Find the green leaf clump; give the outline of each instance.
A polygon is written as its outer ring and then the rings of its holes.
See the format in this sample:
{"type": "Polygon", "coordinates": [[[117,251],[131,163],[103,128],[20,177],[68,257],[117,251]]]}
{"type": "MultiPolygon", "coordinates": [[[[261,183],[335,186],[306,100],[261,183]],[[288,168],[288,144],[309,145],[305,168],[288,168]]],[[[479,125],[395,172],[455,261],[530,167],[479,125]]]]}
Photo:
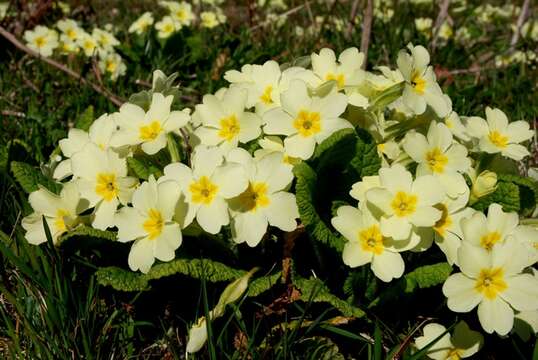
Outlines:
{"type": "Polygon", "coordinates": [[[325,285],[323,281],[317,278],[306,279],[298,277],[295,277],[294,283],[301,293],[301,299],[306,302],[315,302],[313,303],[321,302],[328,303],[340,311],[344,316],[353,317],[361,317],[365,315],[364,311],[346,302],[330,292],[329,288],[325,285]]]}
{"type": "Polygon", "coordinates": [[[429,288],[444,283],[452,271],[452,266],[445,262],[441,263],[422,266],[412,271],[404,276],[406,283],[405,292],[410,293],[414,291],[418,288],[429,288]]]}
{"type": "Polygon", "coordinates": [[[11,164],[11,170],[15,178],[22,188],[28,194],[38,190],[40,185],[46,188],[50,191],[56,194],[60,192],[62,188],[61,184],[51,179],[46,177],[38,170],[30,165],[26,163],[14,161],[11,164]]]}

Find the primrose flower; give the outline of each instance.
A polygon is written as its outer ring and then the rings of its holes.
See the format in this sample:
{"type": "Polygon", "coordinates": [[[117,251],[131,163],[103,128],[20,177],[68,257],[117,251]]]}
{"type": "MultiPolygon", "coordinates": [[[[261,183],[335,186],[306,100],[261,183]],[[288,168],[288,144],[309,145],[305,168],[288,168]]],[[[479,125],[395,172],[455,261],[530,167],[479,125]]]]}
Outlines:
{"type": "MultiPolygon", "coordinates": [[[[487,251],[491,251],[496,247],[506,242],[511,242],[515,241],[521,243],[532,242],[532,238],[537,236],[538,232],[530,227],[519,225],[519,217],[516,212],[504,213],[500,204],[493,203],[488,208],[487,217],[481,212],[477,212],[467,219],[462,220],[461,224],[463,232],[463,240],[475,246],[481,247],[487,251]]],[[[535,250],[532,255],[528,253],[532,257],[536,252],[535,250]]],[[[529,266],[534,262],[531,259],[529,266]]]]}
{"type": "Polygon", "coordinates": [[[345,110],[347,106],[347,99],[345,95],[338,93],[332,93],[322,98],[309,96],[306,85],[302,80],[293,80],[290,85],[289,89],[282,93],[281,98],[282,107],[275,108],[265,113],[263,119],[265,124],[264,133],[271,135],[286,135],[287,137],[284,141],[286,152],[291,156],[306,160],[312,156],[316,145],[320,143],[333,133],[341,129],[353,127],[348,121],[339,117],[345,110]]]}
{"type": "Polygon", "coordinates": [[[92,32],[92,37],[96,40],[98,47],[107,53],[113,51],[114,47],[119,45],[120,43],[113,34],[107,31],[98,28],[94,28],[92,32]]]}
{"type": "Polygon", "coordinates": [[[120,129],[113,136],[111,140],[112,147],[120,147],[126,145],[141,145],[141,148],[146,154],[153,155],[166,146],[167,140],[167,134],[178,130],[186,125],[191,117],[183,111],[169,111],[173,100],[173,95],[165,96],[160,93],[153,93],[152,100],[149,110],[146,112],[139,106],[129,103],[123,104],[117,116],[117,123],[120,129]]]}
{"type": "Polygon", "coordinates": [[[200,13],[200,16],[201,26],[207,28],[213,28],[219,25],[220,23],[218,17],[216,13],[211,11],[205,11],[200,13]]]}
{"type": "Polygon", "coordinates": [[[72,175],[71,162],[70,158],[77,152],[81,151],[89,142],[96,144],[100,149],[105,150],[110,147],[110,140],[112,135],[116,128],[113,114],[103,114],[91,124],[88,132],[75,128],[70,129],[68,133],[68,137],[60,140],[59,142],[59,146],[63,154],[67,159],[60,162],[54,171],[53,178],[60,180],[72,175]]]}
{"type": "Polygon", "coordinates": [[[71,161],[73,176],[76,181],[81,193],[81,196],[89,201],[91,206],[95,206],[94,219],[91,226],[103,230],[114,225],[114,215],[119,204],[126,205],[131,199],[132,194],[137,183],[137,179],[132,177],[127,177],[127,166],[126,159],[122,158],[111,149],[106,150],[102,150],[96,145],[92,143],[88,143],[81,151],[77,152],[72,156],[71,161]]]}
{"type": "Polygon", "coordinates": [[[80,49],[78,43],[75,41],[69,39],[66,34],[61,34],[60,37],[60,43],[59,48],[60,50],[63,54],[78,53],[80,49]]]}
{"type": "Polygon", "coordinates": [[[86,33],[83,33],[77,40],[77,42],[78,46],[82,49],[85,55],[85,56],[89,57],[93,56],[98,49],[98,44],[97,40],[90,35],[86,33]]]}
{"type": "Polygon", "coordinates": [[[55,24],[62,33],[64,35],[72,42],[76,42],[78,39],[84,32],[84,30],[80,28],[76,21],[75,21],[71,19],[63,19],[65,20],[60,20],[55,24]]]}
{"type": "Polygon", "coordinates": [[[452,134],[445,124],[432,122],[430,126],[426,137],[418,132],[412,131],[407,133],[403,141],[403,147],[407,154],[418,164],[416,172],[417,176],[432,174],[440,181],[449,196],[455,197],[464,193],[469,189],[462,174],[470,168],[471,164],[470,160],[467,156],[467,149],[462,145],[454,141],[452,134]]]}
{"type": "Polygon", "coordinates": [[[403,240],[409,238],[415,227],[431,227],[441,218],[442,212],[434,206],[443,200],[444,196],[441,184],[433,175],[426,175],[418,177],[413,181],[412,176],[402,165],[396,164],[389,168],[382,168],[379,172],[380,187],[371,189],[366,193],[366,199],[374,208],[382,213],[380,224],[381,231],[384,236],[391,237],[395,240],[403,240]]]}
{"type": "MultiPolygon", "coordinates": [[[[460,139],[459,140],[467,142],[471,139],[467,132],[467,129],[459,115],[455,111],[451,110],[449,114],[442,119],[442,121],[456,138],[460,139]]],[[[444,95],[445,98],[451,109],[452,107],[452,101],[448,95],[444,95]]],[[[465,121],[466,117],[463,117],[463,121],[465,121]]]]}
{"type": "Polygon", "coordinates": [[[172,220],[177,202],[181,191],[174,181],[165,181],[157,183],[152,174],[147,182],[142,183],[132,196],[132,207],[124,207],[120,209],[115,218],[115,224],[118,228],[118,241],[123,242],[134,241],[128,257],[128,263],[131,270],[147,273],[156,259],[163,261],[171,261],[175,256],[175,251],[182,243],[182,234],[179,224],[172,220]]]}
{"type": "MultiPolygon", "coordinates": [[[[444,335],[429,348],[426,354],[428,358],[436,360],[457,360],[470,357],[477,353],[483,345],[484,340],[480,332],[471,330],[464,321],[460,321],[454,329],[452,336],[448,333],[444,335]]],[[[416,347],[420,350],[427,346],[448,330],[443,325],[435,323],[429,323],[423,329],[423,336],[417,337],[415,340],[416,347]]]]}
{"type": "Polygon", "coordinates": [[[131,25],[128,30],[129,33],[135,33],[138,35],[140,35],[146,32],[151,26],[154,22],[154,18],[151,12],[145,12],[136,20],[131,25]]]}
{"type": "Polygon", "coordinates": [[[467,125],[468,133],[479,141],[479,149],[488,153],[500,153],[504,156],[511,158],[518,161],[529,155],[529,151],[520,143],[530,139],[534,136],[534,131],[530,130],[528,122],[521,120],[509,123],[507,117],[500,109],[493,108],[486,107],[486,120],[479,117],[472,117],[468,118],[467,125]]]}
{"type": "Polygon", "coordinates": [[[331,222],[335,229],[345,237],[347,241],[342,254],[343,262],[352,268],[364,265],[370,263],[370,267],[376,277],[385,282],[390,282],[392,279],[401,277],[404,271],[405,265],[403,259],[399,253],[412,248],[418,244],[420,238],[414,235],[410,236],[406,241],[395,241],[389,237],[384,236],[381,231],[379,222],[375,218],[364,206],[360,209],[350,206],[343,206],[337,209],[337,216],[332,218],[331,222]]]}
{"type": "Polygon", "coordinates": [[[254,152],[254,156],[257,160],[267,155],[275,153],[279,153],[281,156],[281,161],[286,164],[294,165],[301,161],[299,158],[291,157],[286,151],[282,139],[276,136],[266,136],[266,137],[259,139],[258,144],[262,147],[254,152]]]}
{"type": "Polygon", "coordinates": [[[237,196],[229,200],[232,221],[231,226],[233,239],[237,243],[245,242],[252,247],[256,246],[261,240],[267,229],[268,225],[274,226],[284,231],[292,231],[298,226],[295,219],[299,217],[298,210],[294,194],[284,191],[291,183],[293,179],[292,166],[282,162],[280,155],[276,153],[270,154],[258,160],[253,159],[245,149],[237,148],[228,153],[225,159],[229,162],[234,162],[243,165],[249,182],[246,190],[237,196]]]}
{"type": "Polygon", "coordinates": [[[158,31],[157,36],[162,39],[165,39],[171,36],[174,32],[178,31],[181,27],[181,24],[170,16],[164,16],[161,20],[155,24],[155,29],[158,31]]]}
{"type": "Polygon", "coordinates": [[[178,183],[183,195],[178,204],[176,211],[176,220],[184,227],[188,226],[195,217],[202,229],[209,233],[214,234],[218,233],[222,226],[229,224],[228,204],[226,200],[237,196],[247,189],[248,181],[243,166],[236,163],[223,163],[224,159],[221,150],[215,147],[209,149],[201,145],[196,147],[191,159],[192,169],[182,163],[174,163],[167,165],[164,169],[164,176],[159,181],[173,180],[178,183]]]}
{"type": "Polygon", "coordinates": [[[54,49],[56,49],[59,45],[57,32],[48,28],[44,26],[39,25],[32,30],[28,30],[24,32],[24,38],[27,43],[28,47],[37,52],[42,56],[48,57],[52,55],[54,49]]]}
{"type": "Polygon", "coordinates": [[[520,273],[525,267],[524,249],[516,242],[508,242],[489,251],[464,242],[458,251],[458,261],[461,272],[451,275],[445,282],[443,286],[443,293],[448,298],[447,305],[451,311],[464,313],[470,311],[478,305],[478,318],[484,330],[488,333],[496,332],[500,335],[507,335],[513,327],[514,319],[514,309],[518,311],[529,311],[538,309],[538,279],[529,274],[520,273]]]}
{"type": "Polygon", "coordinates": [[[30,244],[38,245],[47,241],[45,230],[44,231],[43,216],[47,223],[54,243],[56,243],[60,235],[77,225],[77,216],[89,207],[86,201],[81,200],[78,188],[74,182],[64,184],[59,196],[42,187],[38,190],[33,192],[29,195],[29,202],[35,212],[26,217],[22,221],[22,226],[26,232],[25,237],[30,244]]]}
{"type": "Polygon", "coordinates": [[[116,53],[109,53],[104,56],[100,57],[99,64],[99,69],[103,72],[109,74],[110,78],[115,81],[119,76],[123,76],[126,72],[127,68],[120,55],[116,53]]]}
{"type": "Polygon", "coordinates": [[[335,80],[338,89],[344,89],[344,87],[359,85],[364,78],[364,72],[361,68],[364,61],[364,54],[359,52],[357,48],[352,47],[345,50],[340,54],[337,61],[336,56],[333,50],[328,48],[324,48],[320,50],[319,54],[314,53],[311,55],[313,72],[325,81],[335,80]]]}
{"type": "Polygon", "coordinates": [[[313,86],[318,84],[319,80],[311,71],[300,67],[291,67],[281,72],[279,64],[271,59],[262,65],[246,65],[242,67],[241,72],[234,70],[230,70],[226,72],[224,78],[233,85],[231,87],[239,87],[247,90],[248,95],[246,107],[249,108],[255,106],[257,114],[262,115],[268,110],[275,107],[280,106],[280,101],[281,93],[289,88],[290,82],[295,79],[300,79],[313,86]]]}
{"type": "Polygon", "coordinates": [[[478,174],[474,168],[469,168],[468,174],[472,182],[470,202],[471,204],[477,201],[481,197],[483,197],[495,191],[497,187],[497,174],[491,171],[485,170],[478,174]]]}
{"type": "Polygon", "coordinates": [[[444,117],[449,114],[450,110],[449,105],[444,97],[441,89],[437,83],[432,67],[428,66],[430,59],[428,52],[423,46],[414,46],[410,43],[408,47],[410,54],[406,50],[401,50],[398,55],[397,61],[398,67],[406,82],[402,97],[404,104],[419,115],[425,112],[427,104],[431,107],[439,117],[444,117]]]}
{"type": "Polygon", "coordinates": [[[168,9],[172,18],[178,22],[183,26],[189,26],[195,18],[195,16],[192,10],[192,5],[184,1],[180,2],[168,1],[162,1],[158,3],[164,7],[168,9]]]}
{"type": "Polygon", "coordinates": [[[257,138],[261,133],[261,120],[256,114],[245,111],[245,107],[248,95],[246,90],[238,88],[230,88],[225,91],[221,100],[215,95],[208,94],[203,97],[203,103],[196,106],[196,112],[203,125],[197,128],[194,133],[200,140],[202,145],[211,146],[219,146],[224,149],[227,150],[237,147],[238,143],[246,143],[257,138]]]}
{"type": "Polygon", "coordinates": [[[431,18],[416,18],[414,21],[415,24],[415,28],[429,38],[431,30],[433,21],[431,18]]]}

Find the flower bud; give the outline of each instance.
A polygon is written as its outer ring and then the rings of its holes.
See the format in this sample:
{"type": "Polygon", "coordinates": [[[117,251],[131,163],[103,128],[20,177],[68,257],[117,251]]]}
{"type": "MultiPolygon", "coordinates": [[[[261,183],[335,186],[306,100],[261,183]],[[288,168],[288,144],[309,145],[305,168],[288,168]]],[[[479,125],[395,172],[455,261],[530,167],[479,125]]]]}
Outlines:
{"type": "Polygon", "coordinates": [[[497,187],[497,174],[491,171],[485,170],[476,177],[472,179],[472,186],[471,190],[470,203],[476,202],[479,198],[487,195],[495,191],[497,187]]]}

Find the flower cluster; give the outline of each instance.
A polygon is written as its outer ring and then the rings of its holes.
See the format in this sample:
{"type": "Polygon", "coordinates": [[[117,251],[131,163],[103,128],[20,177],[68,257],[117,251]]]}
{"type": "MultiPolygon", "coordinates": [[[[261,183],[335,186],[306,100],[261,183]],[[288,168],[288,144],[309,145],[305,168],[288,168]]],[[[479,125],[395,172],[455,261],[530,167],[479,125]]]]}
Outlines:
{"type": "Polygon", "coordinates": [[[115,50],[120,43],[111,31],[94,27],[90,33],[85,31],[74,19],[62,19],[57,22],[54,29],[41,25],[35,27],[34,29],[25,31],[24,38],[28,47],[38,52],[41,56],[48,57],[52,56],[55,50],[61,54],[65,55],[82,53],[86,57],[97,56],[99,60],[98,64],[101,71],[109,76],[112,80],[116,80],[120,76],[124,75],[126,71],[126,67],[121,57],[115,50]]]}
{"type": "MultiPolygon", "coordinates": [[[[458,270],[446,280],[442,290],[453,312],[469,312],[478,306],[478,317],[485,332],[505,335],[512,329],[515,315],[538,311],[538,279],[528,272],[538,259],[538,229],[519,223],[519,216],[491,202],[486,214],[470,206],[496,189],[497,173],[484,168],[484,160],[495,156],[519,161],[530,154],[523,144],[535,134],[524,120],[510,122],[501,109],[485,108],[485,118],[459,116],[438,84],[425,47],[409,45],[397,55],[397,68],[379,67],[377,72],[364,71],[364,54],[351,47],[338,55],[326,48],[310,56],[311,67],[281,66],[273,60],[225,72],[229,86],[207,95],[192,109],[175,109],[174,96],[152,90],[147,103],[124,103],[117,113],[105,114],[93,122],[88,132],[74,128],[60,143],[62,158],[54,170],[54,177],[64,185],[59,196],[43,188],[29,195],[34,213],[23,220],[29,243],[45,243],[43,217],[56,243],[65,232],[86,223],[99,230],[116,229],[119,242],[133,242],[127,261],[132,271],[148,272],[156,259],[165,262],[174,259],[188,226],[214,235],[228,228],[232,242],[254,247],[264,240],[270,226],[289,233],[297,227],[300,216],[294,191],[294,165],[309,161],[324,142],[337,132],[367,131],[375,141],[382,166],[376,176],[364,176],[348,192],[359,204],[340,206],[330,223],[346,240],[342,255],[343,263],[352,268],[369,264],[374,275],[385,283],[402,276],[405,270],[404,252],[439,251],[458,270]],[[131,168],[131,161],[142,158],[158,158],[161,167],[144,178],[131,168]],[[183,156],[179,155],[178,146],[183,146],[183,156]]],[[[475,352],[479,346],[462,349],[445,337],[460,357],[475,352]]],[[[430,325],[423,337],[434,338],[444,330],[430,325]]],[[[154,75],[154,84],[167,82],[159,70],[154,75]]],[[[417,340],[419,348],[427,340],[417,340]]]]}
{"type": "Polygon", "coordinates": [[[153,24],[157,34],[158,38],[165,39],[169,37],[183,28],[193,26],[196,22],[203,28],[214,28],[226,22],[226,17],[223,12],[214,1],[207,0],[203,2],[207,9],[199,9],[200,11],[196,12],[191,3],[183,1],[179,2],[175,1],[160,1],[159,5],[167,10],[167,15],[163,16],[159,21],[155,22],[154,14],[150,12],[146,12],[134,21],[128,29],[129,33],[135,33],[139,35],[146,33],[153,24]]]}

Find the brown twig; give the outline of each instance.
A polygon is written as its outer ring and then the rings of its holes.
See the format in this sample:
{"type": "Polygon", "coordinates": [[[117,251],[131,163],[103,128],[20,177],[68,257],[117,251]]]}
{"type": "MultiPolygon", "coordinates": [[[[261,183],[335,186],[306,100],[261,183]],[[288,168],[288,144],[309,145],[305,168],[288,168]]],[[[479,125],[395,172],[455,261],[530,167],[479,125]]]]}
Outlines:
{"type": "Polygon", "coordinates": [[[444,22],[447,17],[448,13],[448,9],[450,4],[450,0],[443,0],[441,4],[440,5],[440,9],[434,25],[431,46],[432,52],[435,50],[437,42],[438,36],[441,26],[444,22]]]}
{"type": "Polygon", "coordinates": [[[22,112],[20,112],[9,110],[2,110],[1,113],[2,115],[7,116],[12,116],[16,117],[25,118],[26,116],[26,114],[22,112]]]}
{"type": "Polygon", "coordinates": [[[135,82],[136,85],[141,85],[143,86],[151,89],[152,88],[152,84],[147,81],[140,79],[136,79],[135,82]]]}
{"type": "MultiPolygon", "coordinates": [[[[278,17],[285,17],[295,13],[299,11],[307,5],[305,4],[309,4],[309,1],[304,2],[306,3],[297,6],[283,13],[278,15],[278,17]]],[[[260,28],[273,23],[275,21],[271,19],[269,19],[250,27],[250,31],[260,28]]]]}
{"type": "Polygon", "coordinates": [[[350,18],[349,16],[348,24],[346,29],[345,36],[348,40],[350,38],[353,28],[355,24],[355,20],[358,10],[359,4],[359,0],[354,0],[350,13],[350,18]]]}
{"type": "Polygon", "coordinates": [[[518,41],[521,34],[521,29],[525,21],[528,16],[530,5],[530,0],[525,0],[522,6],[521,11],[519,15],[517,20],[516,27],[512,36],[510,43],[509,53],[513,52],[514,51],[518,41]]]}
{"type": "Polygon", "coordinates": [[[53,60],[49,58],[41,56],[39,53],[29,48],[23,44],[12,34],[4,28],[0,26],[0,34],[10,42],[16,47],[30,55],[39,59],[54,67],[72,77],[76,79],[82,83],[94,89],[95,91],[104,96],[117,106],[121,106],[125,101],[117,96],[112,94],[106,89],[86,79],[74,71],[70,69],[64,65],[53,60]]]}
{"type": "Polygon", "coordinates": [[[362,66],[363,69],[366,69],[367,62],[367,58],[369,45],[371,32],[373,17],[373,0],[368,0],[366,6],[363,23],[361,39],[361,51],[364,55],[364,60],[362,66]]]}

